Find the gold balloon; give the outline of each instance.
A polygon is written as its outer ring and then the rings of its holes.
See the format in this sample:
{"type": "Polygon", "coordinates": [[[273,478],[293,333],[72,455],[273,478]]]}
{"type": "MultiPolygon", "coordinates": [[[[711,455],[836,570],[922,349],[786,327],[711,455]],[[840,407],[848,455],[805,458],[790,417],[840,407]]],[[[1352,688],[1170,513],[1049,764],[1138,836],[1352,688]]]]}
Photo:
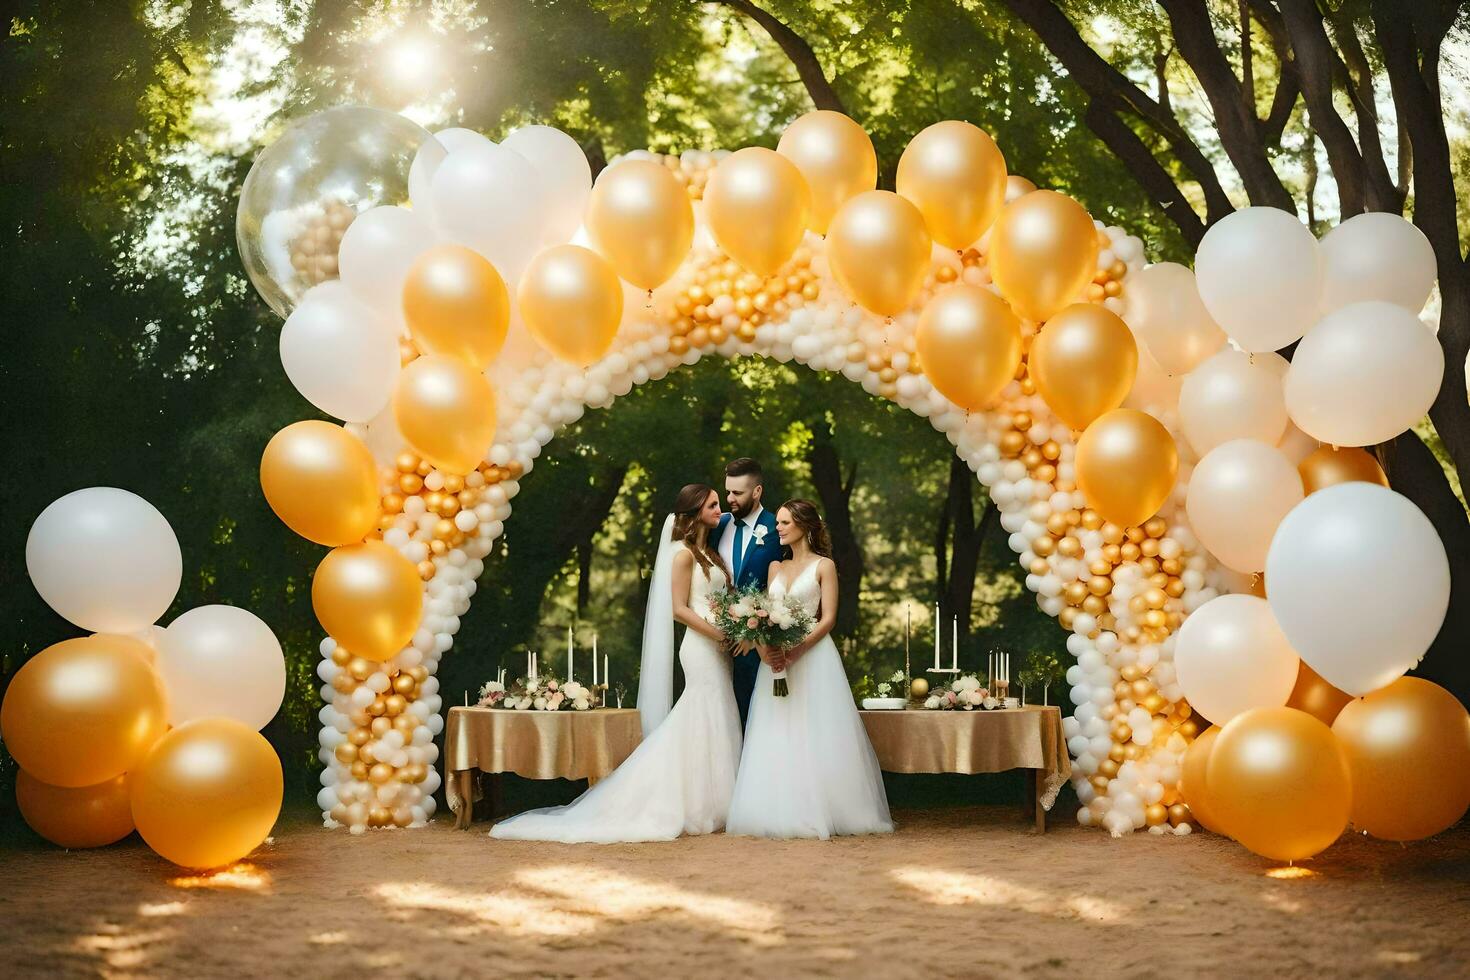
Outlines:
{"type": "Polygon", "coordinates": [[[186,868],[209,869],[227,865],[248,855],[268,836],[279,814],[283,795],[283,773],[277,754],[264,737],[234,719],[214,718],[186,722],[163,737],[131,776],[131,809],[138,831],[152,849],[167,860],[186,868]]]}
{"type": "Polygon", "coordinates": [[[1045,402],[1074,430],[1083,430],[1100,416],[1122,405],[1131,389],[1137,372],[1138,350],[1131,331],[1122,319],[1104,307],[1090,302],[1070,305],[1047,321],[1031,345],[1027,371],[1045,402]]]}
{"type": "Polygon", "coordinates": [[[1197,822],[1206,829],[1218,833],[1226,833],[1210,806],[1207,783],[1207,768],[1210,754],[1221,728],[1211,727],[1202,733],[1188,746],[1181,765],[1180,792],[1197,822]]]}
{"type": "Polygon", "coordinates": [[[973,244],[992,224],[1003,207],[1006,188],[1006,163],[1000,151],[988,133],[966,121],[950,120],[933,124],[916,135],[904,150],[896,171],[896,192],[913,202],[923,215],[935,240],[948,248],[963,249],[973,244]]]}
{"type": "Polygon", "coordinates": [[[120,635],[101,634],[59,642],[41,651],[21,666],[8,685],[0,711],[0,727],[6,748],[19,766],[40,781],[60,788],[91,787],[131,770],[166,729],[167,716],[163,683],[150,664],[151,654],[141,641],[120,635]]]}
{"type": "Polygon", "coordinates": [[[1007,179],[1004,200],[1007,204],[1020,197],[1037,190],[1035,183],[1023,176],[1011,174],[1007,179]]]}
{"type": "Polygon", "coordinates": [[[915,699],[920,699],[924,698],[929,694],[930,688],[928,680],[922,677],[914,677],[910,683],[910,696],[915,699]]]}
{"type": "Polygon", "coordinates": [[[1346,753],[1329,727],[1307,713],[1285,706],[1252,709],[1233,718],[1221,731],[1209,756],[1207,776],[1209,806],[1232,837],[1255,853],[1276,860],[1297,860],[1311,857],[1333,843],[1346,827],[1352,800],[1351,781],[1346,753]]]}
{"type": "Polygon", "coordinates": [[[1020,315],[1042,322],[1076,300],[1095,275],[1098,249],[1097,232],[1087,211],[1070,197],[1050,190],[1038,190],[1020,197],[1004,207],[989,238],[988,264],[994,283],[1020,315]]]}
{"type": "Polygon", "coordinates": [[[436,468],[455,474],[467,474],[481,462],[494,439],[496,424],[496,399],[490,383],[479,370],[459,358],[440,355],[426,355],[409,362],[400,373],[393,399],[394,418],[400,432],[411,448],[436,468]]]}
{"type": "Polygon", "coordinates": [[[360,541],[376,528],[379,514],[378,478],[373,457],[363,442],[339,426],[319,420],[305,420],[288,425],[273,436],[261,457],[260,483],[269,506],[293,532],[317,544],[335,546],[360,541]]]}
{"type": "Polygon", "coordinates": [[[669,168],[650,160],[630,159],[615,164],[600,175],[589,200],[585,223],[596,250],[606,258],[622,278],[640,288],[652,290],[670,278],[688,254],[694,235],[694,215],[687,190],[675,179],[669,168]]]}
{"type": "Polygon", "coordinates": [[[503,278],[490,262],[471,249],[456,244],[441,244],[424,252],[411,266],[403,287],[402,306],[411,337],[422,352],[457,357],[482,370],[491,363],[504,345],[509,321],[509,297],[503,278]]]}
{"type": "Polygon", "coordinates": [[[1106,520],[1124,527],[1140,525],[1157,513],[1173,491],[1178,471],[1177,447],[1167,429],[1152,416],[1140,411],[1120,408],[1104,414],[1086,429],[1077,443],[1075,459],[1076,481],[1089,506],[1106,520]]]}
{"type": "Polygon", "coordinates": [[[914,339],[923,372],[943,395],[965,410],[978,411],[986,408],[1014,376],[1020,363],[1022,344],[1019,321],[1004,301],[986,288],[960,283],[941,291],[927,304],[920,318],[914,339]]]}
{"type": "Polygon", "coordinates": [[[1360,699],[1350,701],[1338,715],[1332,729],[1345,750],[1353,782],[1351,821],[1354,828],[1384,839],[1404,841],[1421,839],[1450,828],[1470,808],[1470,716],[1454,695],[1430,681],[1406,676],[1360,699]]]}
{"type": "Polygon", "coordinates": [[[1331,685],[1318,675],[1306,662],[1302,660],[1294,688],[1286,702],[1286,706],[1307,712],[1329,726],[1333,724],[1343,707],[1353,700],[1351,696],[1331,685]]]}
{"type": "Polygon", "coordinates": [[[28,825],[40,836],[62,847],[72,849],[105,846],[125,837],[134,830],[130,807],[128,776],[124,774],[95,785],[79,787],[58,787],[42,782],[23,769],[17,772],[15,791],[17,807],[28,825]]]}
{"type": "Polygon", "coordinates": [[[321,624],[339,644],[359,656],[379,663],[390,659],[408,644],[418,627],[422,612],[422,583],[414,564],[392,547],[380,541],[369,541],[332,550],[317,567],[312,584],[312,605],[321,624]]]}
{"type": "Polygon", "coordinates": [[[563,360],[584,367],[605,356],[613,341],[622,316],[623,300],[622,286],[615,271],[608,261],[589,249],[567,244],[546,249],[533,259],[522,278],[518,290],[519,310],[531,333],[544,348],[563,360]]]}
{"type": "Polygon", "coordinates": [[[922,215],[912,204],[892,192],[872,190],[855,196],[840,208],[832,220],[827,233],[827,255],[833,275],[853,299],[867,309],[882,316],[893,316],[907,309],[921,288],[930,264],[932,243],[922,215]]]}
{"type": "Polygon", "coordinates": [[[792,255],[804,234],[811,205],[811,192],[797,165],[775,151],[758,147],[746,147],[721,160],[712,171],[703,195],[706,218],[713,236],[720,247],[743,268],[762,276],[773,276],[792,255]]]}
{"type": "Polygon", "coordinates": [[[877,158],[871,139],[859,124],[844,114],[830,110],[817,110],[803,115],[788,126],[778,142],[777,152],[792,161],[801,173],[811,192],[811,207],[806,226],[818,234],[826,234],[832,218],[845,202],[857,195],[877,188],[877,158]]]}
{"type": "Polygon", "coordinates": [[[1389,482],[1382,468],[1372,454],[1364,449],[1355,447],[1334,448],[1324,444],[1307,456],[1298,466],[1306,495],[1326,487],[1348,482],[1368,482],[1389,488],[1389,482]]]}

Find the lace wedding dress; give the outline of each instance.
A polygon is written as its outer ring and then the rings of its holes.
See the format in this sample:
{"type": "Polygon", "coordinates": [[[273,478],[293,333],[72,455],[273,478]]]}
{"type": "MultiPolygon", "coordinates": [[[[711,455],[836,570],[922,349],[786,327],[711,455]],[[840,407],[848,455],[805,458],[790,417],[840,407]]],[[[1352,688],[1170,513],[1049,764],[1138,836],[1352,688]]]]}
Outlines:
{"type": "MultiPolygon", "coordinates": [[[[678,652],[686,683],[680,698],[621,766],[567,806],[528,811],[495,825],[489,833],[493,838],[581,843],[609,843],[671,840],[682,835],[708,834],[724,827],[741,752],[741,728],[731,680],[732,658],[710,639],[688,629],[678,652]]],[[[725,586],[725,574],[716,566],[706,575],[696,561],[690,588],[690,608],[707,615],[709,592],[725,586]]],[[[653,589],[658,588],[660,576],[655,575],[653,589]]]]}
{"type": "MultiPolygon", "coordinates": [[[[787,669],[789,695],[775,698],[770,667],[762,663],[759,670],[745,734],[745,742],[727,823],[729,834],[779,838],[829,838],[835,835],[889,833],[893,828],[878,761],[855,706],[838,650],[828,635],[787,669]]],[[[820,603],[821,592],[815,560],[788,585],[778,576],[769,589],[773,596],[795,595],[815,620],[820,603]]]]}

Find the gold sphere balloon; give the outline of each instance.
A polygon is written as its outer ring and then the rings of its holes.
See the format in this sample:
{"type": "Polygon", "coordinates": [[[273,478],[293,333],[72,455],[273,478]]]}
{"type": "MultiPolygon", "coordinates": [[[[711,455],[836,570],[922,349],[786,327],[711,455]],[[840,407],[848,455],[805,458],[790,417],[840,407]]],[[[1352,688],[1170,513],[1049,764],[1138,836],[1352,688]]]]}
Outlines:
{"type": "Polygon", "coordinates": [[[1004,203],[1008,204],[1020,197],[1037,190],[1036,184],[1027,178],[1019,175],[1013,174],[1007,177],[1004,199],[1004,203]]]}
{"type": "Polygon", "coordinates": [[[1329,726],[1333,725],[1339,713],[1354,698],[1330,684],[1318,675],[1305,661],[1301,661],[1295,686],[1285,705],[1306,712],[1329,726]]]}
{"type": "Polygon", "coordinates": [[[1021,316],[1042,322],[1076,300],[1095,275],[1098,249],[1097,232],[1087,211],[1070,197],[1050,190],[1038,190],[1020,197],[1003,208],[989,238],[988,264],[995,285],[1021,316]]]}
{"type": "Polygon", "coordinates": [[[530,332],[543,347],[562,360],[585,367],[605,355],[613,342],[622,316],[623,302],[622,286],[615,271],[608,261],[589,249],[567,244],[546,249],[533,259],[520,281],[518,299],[520,312],[530,332]]]}
{"type": "Polygon", "coordinates": [[[475,251],[457,244],[442,244],[425,251],[412,265],[406,277],[402,297],[403,311],[411,337],[422,352],[460,358],[481,371],[490,364],[504,345],[509,322],[509,297],[503,278],[493,265],[475,251]]]}
{"type": "Polygon", "coordinates": [[[128,776],[123,774],[95,785],[79,787],[58,787],[42,782],[24,770],[17,771],[15,788],[17,808],[28,825],[39,835],[57,845],[70,849],[105,846],[125,837],[134,830],[130,807],[128,776]]]}
{"type": "Polygon", "coordinates": [[[830,222],[841,206],[851,198],[876,188],[878,171],[876,154],[871,140],[862,127],[848,116],[832,110],[817,110],[803,115],[788,126],[778,142],[777,152],[792,161],[801,173],[811,192],[811,207],[806,226],[818,234],[827,234],[830,222]]]}
{"type": "Polygon", "coordinates": [[[586,227],[597,251],[609,261],[620,277],[640,288],[651,291],[669,279],[685,259],[693,242],[695,223],[688,191],[675,179],[669,168],[650,160],[630,159],[612,165],[599,176],[588,203],[586,227]]]}
{"type": "Polygon", "coordinates": [[[277,753],[261,735],[234,719],[214,718],[188,722],[163,736],[131,777],[131,806],[133,819],[141,836],[161,857],[186,868],[207,869],[227,865],[248,855],[268,836],[279,813],[283,794],[283,773],[277,753]]]}
{"type": "Polygon", "coordinates": [[[935,240],[948,248],[963,249],[974,243],[993,223],[1003,207],[1006,188],[1006,162],[989,133],[965,121],[950,120],[933,124],[916,135],[904,150],[896,171],[896,191],[914,203],[923,215],[935,240]]]}
{"type": "Polygon", "coordinates": [[[1137,372],[1138,352],[1131,330],[1121,318],[1101,305],[1079,302],[1062,310],[1046,322],[1031,345],[1027,370],[1043,399],[1074,430],[1083,430],[1103,414],[1121,406],[1131,390],[1137,372]]]}
{"type": "Polygon", "coordinates": [[[260,482],[267,502],[279,518],[296,534],[321,545],[336,546],[360,541],[376,528],[380,505],[376,464],[365,443],[341,427],[321,420],[307,420],[291,424],[275,434],[265,448],[260,465],[260,482]]]}
{"type": "Polygon", "coordinates": [[[464,475],[474,469],[487,453],[494,438],[496,426],[496,399],[489,381],[481,372],[465,361],[444,355],[426,355],[409,362],[400,373],[393,399],[394,418],[403,437],[414,450],[437,469],[464,475]]]}
{"type": "Polygon", "coordinates": [[[910,696],[915,699],[926,698],[930,690],[930,685],[927,679],[923,677],[914,677],[910,683],[910,696]]]}
{"type": "Polygon", "coordinates": [[[960,283],[937,294],[923,310],[915,335],[916,348],[924,373],[943,395],[965,410],[978,411],[987,408],[1016,373],[1021,360],[1022,342],[1019,320],[1003,300],[986,288],[960,283]]]}
{"type": "Polygon", "coordinates": [[[1421,678],[1404,676],[1382,689],[1344,705],[1332,727],[1346,753],[1353,784],[1351,819],[1353,827],[1385,840],[1419,840],[1450,828],[1470,809],[1470,715],[1457,699],[1442,687],[1421,678]]]}
{"type": "Polygon", "coordinates": [[[1307,713],[1283,706],[1252,709],[1234,717],[1221,731],[1210,753],[1207,772],[1209,806],[1232,837],[1256,854],[1277,860],[1298,860],[1311,857],[1332,844],[1346,828],[1353,794],[1347,756],[1332,729],[1307,713]]]}
{"type": "Polygon", "coordinates": [[[865,308],[881,316],[892,316],[906,310],[920,290],[930,264],[932,242],[921,213],[905,199],[888,191],[870,190],[857,195],[842,205],[833,218],[827,232],[827,256],[833,275],[852,298],[865,308]]]}
{"type": "Polygon", "coordinates": [[[153,655],[141,641],[120,635],[99,634],[55,643],[25,662],[10,680],[0,711],[0,726],[6,748],[18,765],[38,780],[56,787],[91,787],[131,770],[167,728],[165,689],[150,662],[153,655]]]}
{"type": "Polygon", "coordinates": [[[418,628],[422,613],[423,587],[415,565],[391,546],[375,540],[337,548],[328,554],[318,566],[312,582],[312,605],[321,624],[337,642],[359,656],[378,662],[389,660],[407,645],[418,628]]]}
{"type": "Polygon", "coordinates": [[[1209,757],[1220,731],[1220,727],[1211,727],[1197,737],[1187,748],[1181,764],[1180,791],[1189,808],[1202,827],[1217,833],[1226,833],[1211,809],[1207,784],[1207,769],[1209,757]]]}
{"type": "Polygon", "coordinates": [[[1075,461],[1076,481],[1089,506],[1107,520],[1125,527],[1140,525],[1157,513],[1173,491],[1178,471],[1177,447],[1167,429],[1151,415],[1132,409],[1116,409],[1103,415],[1086,429],[1077,443],[1075,461]]]}
{"type": "Polygon", "coordinates": [[[1324,444],[1307,456],[1298,466],[1306,494],[1345,482],[1370,482],[1388,488],[1389,482],[1382,468],[1372,454],[1364,449],[1356,447],[1335,448],[1324,444]]]}
{"type": "Polygon", "coordinates": [[[706,218],[715,241],[740,266],[761,276],[773,276],[791,256],[802,239],[811,207],[811,192],[797,165],[775,151],[758,147],[746,147],[721,160],[711,172],[703,197],[706,218]]]}

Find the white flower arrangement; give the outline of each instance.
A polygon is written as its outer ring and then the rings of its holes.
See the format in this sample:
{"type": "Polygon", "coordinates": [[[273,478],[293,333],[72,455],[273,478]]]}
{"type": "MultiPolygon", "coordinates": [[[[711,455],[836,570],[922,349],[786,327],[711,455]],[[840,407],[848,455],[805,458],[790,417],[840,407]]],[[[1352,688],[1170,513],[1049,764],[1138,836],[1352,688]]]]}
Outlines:
{"type": "Polygon", "coordinates": [[[974,710],[978,708],[991,710],[999,706],[1000,702],[989,696],[989,692],[974,675],[963,675],[951,683],[948,689],[942,689],[932,694],[924,701],[923,708],[930,710],[974,710]]]}
{"type": "MultiPolygon", "coordinates": [[[[891,696],[895,685],[902,685],[907,679],[903,671],[895,671],[893,675],[886,679],[877,683],[875,689],[878,697],[883,698],[887,698],[891,696]]],[[[905,696],[901,694],[897,696],[905,696]]]]}
{"type": "Polygon", "coordinates": [[[526,679],[518,679],[513,688],[507,691],[503,685],[495,681],[488,682],[481,690],[480,706],[516,710],[556,711],[561,710],[586,711],[596,706],[596,700],[592,691],[579,682],[571,681],[563,683],[550,675],[526,679]]]}

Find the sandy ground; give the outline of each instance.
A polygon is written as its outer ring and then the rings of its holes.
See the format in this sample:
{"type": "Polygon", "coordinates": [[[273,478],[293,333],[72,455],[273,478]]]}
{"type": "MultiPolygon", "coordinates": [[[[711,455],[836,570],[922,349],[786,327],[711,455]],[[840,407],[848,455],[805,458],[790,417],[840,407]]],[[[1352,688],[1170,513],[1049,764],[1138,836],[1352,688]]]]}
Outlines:
{"type": "Polygon", "coordinates": [[[1470,970],[1470,824],[1410,847],[1348,837],[1309,866],[1310,876],[1271,877],[1272,866],[1219,837],[1161,838],[1140,834],[1118,842],[1059,818],[1046,836],[1031,835],[1011,806],[895,812],[901,827],[894,836],[822,841],[762,842],[719,835],[664,844],[582,847],[489,841],[484,822],[458,833],[443,819],[427,830],[350,835],[322,830],[306,812],[286,816],[271,841],[247,862],[210,878],[180,877],[134,838],[105,850],[69,853],[33,847],[0,851],[0,972],[8,976],[478,976],[504,974],[548,976],[951,976],[992,974],[1054,976],[1467,975],[1470,970]]]}

